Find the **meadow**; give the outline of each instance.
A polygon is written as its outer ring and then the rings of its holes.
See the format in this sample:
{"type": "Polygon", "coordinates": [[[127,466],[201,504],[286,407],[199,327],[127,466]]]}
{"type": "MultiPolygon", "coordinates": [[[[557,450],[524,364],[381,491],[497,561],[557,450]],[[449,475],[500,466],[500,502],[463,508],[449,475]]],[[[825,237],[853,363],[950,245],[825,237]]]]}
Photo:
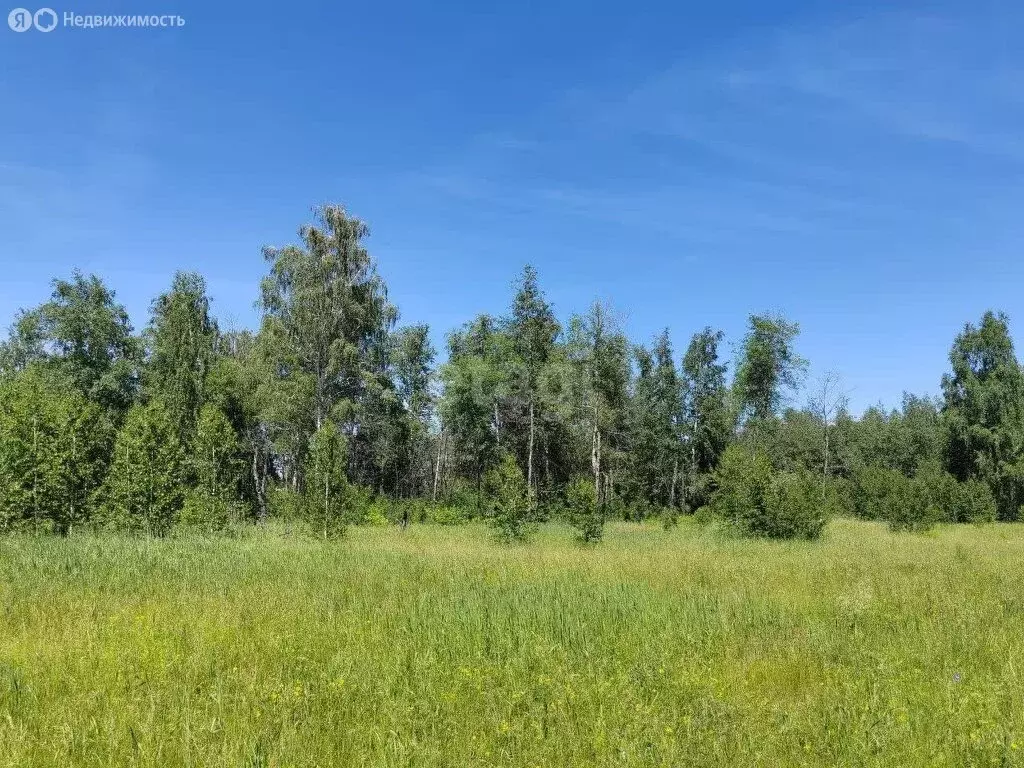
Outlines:
{"type": "Polygon", "coordinates": [[[484,526],[356,527],[339,543],[299,537],[273,526],[230,537],[153,539],[114,536],[0,537],[0,765],[9,766],[699,766],[945,766],[1024,764],[1024,525],[941,526],[928,535],[893,534],[880,524],[837,519],[818,542],[739,540],[687,520],[668,533],[653,525],[613,523],[598,547],[581,547],[566,528],[547,526],[527,545],[499,546],[484,526]]]}

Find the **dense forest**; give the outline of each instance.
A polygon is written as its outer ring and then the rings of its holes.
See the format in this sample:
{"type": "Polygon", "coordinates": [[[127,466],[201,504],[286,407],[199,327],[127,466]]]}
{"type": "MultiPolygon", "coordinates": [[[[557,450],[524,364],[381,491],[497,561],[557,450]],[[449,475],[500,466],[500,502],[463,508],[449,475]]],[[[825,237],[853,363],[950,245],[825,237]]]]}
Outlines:
{"type": "Polygon", "coordinates": [[[260,329],[227,332],[217,327],[201,275],[181,272],[152,303],[148,325],[137,334],[113,290],[98,277],[79,273],[54,281],[51,300],[18,313],[0,350],[0,529],[59,532],[106,527],[161,535],[188,527],[209,531],[276,518],[320,536],[340,536],[348,524],[489,520],[503,538],[525,538],[535,522],[559,518],[577,526],[584,541],[598,540],[605,520],[659,518],[668,527],[688,513],[754,535],[815,538],[835,514],[886,520],[895,529],[923,530],[938,522],[1017,520],[1024,500],[1024,380],[1003,314],[989,312],[956,335],[938,399],[906,394],[899,409],[870,408],[858,418],[849,414],[841,380],[832,374],[810,382],[798,350],[799,325],[774,314],[752,315],[732,361],[721,331],[706,326],[677,350],[666,330],[648,345],[628,340],[614,311],[598,302],[560,324],[531,266],[519,276],[503,316],[480,315],[448,334],[445,361],[441,366],[425,325],[403,325],[364,242],[368,227],[339,206],[323,206],[291,246],[263,249],[267,271],[259,286],[260,329]]]}

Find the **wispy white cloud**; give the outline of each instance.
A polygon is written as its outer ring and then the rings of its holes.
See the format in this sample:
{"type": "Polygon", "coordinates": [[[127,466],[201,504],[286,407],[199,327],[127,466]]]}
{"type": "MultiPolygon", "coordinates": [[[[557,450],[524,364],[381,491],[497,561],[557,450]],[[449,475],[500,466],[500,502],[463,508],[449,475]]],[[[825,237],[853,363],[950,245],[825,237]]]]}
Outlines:
{"type": "Polygon", "coordinates": [[[497,143],[484,139],[428,174],[437,190],[499,206],[587,215],[632,226],[652,227],[690,239],[733,241],[744,232],[804,233],[822,227],[867,226],[971,208],[970,177],[984,171],[986,186],[1016,197],[1022,190],[1011,169],[1024,161],[1024,144],[1017,129],[1024,119],[1021,85],[1024,59],[1005,20],[983,15],[948,17],[881,12],[867,18],[768,31],[733,40],[700,57],[681,56],[675,64],[618,93],[582,85],[568,96],[573,108],[558,110],[562,119],[539,136],[528,135],[497,143]]]}

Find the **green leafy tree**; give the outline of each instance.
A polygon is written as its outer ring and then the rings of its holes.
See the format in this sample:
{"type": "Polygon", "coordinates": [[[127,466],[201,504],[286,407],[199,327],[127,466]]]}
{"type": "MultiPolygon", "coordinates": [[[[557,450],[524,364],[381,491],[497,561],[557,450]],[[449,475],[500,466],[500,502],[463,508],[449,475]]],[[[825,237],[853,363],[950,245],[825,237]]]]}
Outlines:
{"type": "Polygon", "coordinates": [[[186,466],[185,450],[178,437],[178,430],[168,408],[159,400],[153,400],[147,404],[133,406],[128,412],[116,438],[111,466],[101,491],[105,518],[116,526],[160,536],[168,534],[178,519],[184,498],[186,466]]]}
{"type": "Polygon", "coordinates": [[[140,347],[133,335],[127,312],[115,299],[115,294],[95,275],[86,276],[75,270],[71,280],[54,280],[51,299],[37,308],[19,313],[0,361],[9,370],[20,370],[32,363],[44,364],[69,381],[91,401],[96,403],[117,421],[132,403],[136,393],[140,347]]]}
{"type": "Polygon", "coordinates": [[[593,484],[583,477],[578,477],[570,483],[566,491],[566,502],[569,522],[579,531],[580,540],[585,543],[596,543],[603,537],[604,515],[597,501],[593,484]]]}
{"type": "Polygon", "coordinates": [[[152,302],[150,324],[147,334],[150,350],[144,377],[147,389],[165,403],[173,419],[179,426],[179,438],[185,446],[192,440],[205,398],[207,381],[214,357],[217,328],[209,312],[209,303],[204,279],[196,273],[177,272],[170,291],[161,295],[152,302]]]}
{"type": "Polygon", "coordinates": [[[942,413],[948,432],[946,454],[948,470],[961,481],[976,479],[987,483],[995,498],[1000,519],[1013,520],[1018,518],[1024,494],[1024,375],[1016,358],[1005,315],[986,312],[978,326],[967,324],[955,340],[949,356],[952,369],[942,380],[944,400],[942,413]]]}
{"type": "Polygon", "coordinates": [[[728,447],[722,456],[716,475],[716,488],[710,504],[713,513],[738,532],[744,535],[771,538],[793,538],[814,539],[820,536],[827,522],[827,512],[820,493],[820,479],[807,472],[775,472],[767,453],[743,445],[735,444],[728,447]]]}
{"type": "Polygon", "coordinates": [[[224,413],[216,405],[206,404],[201,409],[189,456],[189,462],[195,485],[187,494],[181,516],[182,522],[198,527],[213,530],[222,528],[228,524],[233,516],[238,517],[241,510],[239,499],[244,465],[241,456],[241,445],[235,430],[224,413]]]}
{"type": "Polygon", "coordinates": [[[484,484],[485,492],[489,501],[489,522],[500,540],[507,542],[524,541],[528,538],[531,530],[529,517],[530,511],[530,504],[528,488],[525,478],[518,464],[510,454],[505,453],[499,463],[487,473],[484,484]]]}
{"type": "Polygon", "coordinates": [[[436,351],[430,341],[428,325],[418,325],[400,329],[393,338],[393,368],[397,394],[403,410],[403,418],[407,425],[405,431],[407,437],[403,446],[405,477],[402,490],[409,493],[425,494],[431,478],[430,434],[436,402],[431,387],[434,380],[433,364],[436,356],[436,351]]]}
{"type": "Polygon", "coordinates": [[[314,435],[307,462],[304,503],[311,527],[325,538],[342,537],[352,515],[351,504],[352,500],[346,473],[347,449],[345,437],[332,420],[323,423],[314,435]]]}
{"type": "Polygon", "coordinates": [[[535,488],[535,463],[538,422],[542,415],[538,412],[541,402],[541,375],[553,353],[560,329],[551,307],[539,286],[536,272],[530,265],[524,268],[514,299],[511,312],[507,324],[507,333],[512,345],[517,373],[515,390],[519,400],[525,406],[527,427],[527,440],[525,470],[527,486],[532,495],[535,488]]]}
{"type": "Polygon", "coordinates": [[[711,476],[732,436],[734,421],[729,405],[726,377],[727,365],[719,361],[719,350],[723,337],[723,332],[706,327],[692,337],[682,362],[682,381],[685,427],[686,453],[688,461],[687,484],[684,496],[692,510],[708,503],[711,476]]]}
{"type": "Polygon", "coordinates": [[[365,222],[350,216],[341,206],[327,205],[315,210],[316,223],[299,228],[302,245],[263,249],[270,267],[270,275],[263,280],[261,304],[264,312],[264,322],[277,327],[276,342],[283,347],[280,362],[286,369],[285,376],[291,368],[305,373],[312,379],[312,400],[310,406],[315,427],[319,429],[340,404],[356,400],[363,381],[361,366],[366,352],[382,329],[390,327],[395,321],[396,311],[387,299],[386,287],[362,242],[369,232],[365,222]]]}
{"type": "Polygon", "coordinates": [[[749,329],[743,341],[741,359],[737,370],[736,387],[740,404],[749,419],[755,423],[767,421],[777,414],[788,392],[795,390],[799,385],[807,364],[794,350],[794,342],[799,332],[799,325],[788,321],[779,315],[752,315],[749,319],[749,329]]]}
{"type": "Polygon", "coordinates": [[[475,479],[477,511],[482,514],[482,486],[485,475],[498,462],[505,425],[502,419],[502,407],[507,397],[510,376],[502,361],[507,359],[506,347],[507,338],[497,330],[491,318],[484,316],[449,336],[449,360],[441,369],[443,388],[440,411],[443,428],[442,443],[446,440],[451,444],[450,454],[458,469],[475,479]]]}
{"type": "Polygon", "coordinates": [[[567,353],[570,384],[565,389],[570,395],[572,406],[569,417],[582,425],[581,440],[589,443],[589,463],[593,479],[594,495],[600,507],[606,506],[608,493],[607,485],[611,474],[611,458],[619,452],[618,443],[625,427],[629,397],[629,343],[611,309],[595,301],[586,315],[571,318],[568,330],[567,353]]]}
{"type": "Polygon", "coordinates": [[[0,529],[30,525],[37,530],[51,530],[64,535],[93,516],[94,495],[103,478],[110,450],[111,435],[102,411],[95,403],[91,403],[69,383],[36,366],[30,366],[0,385],[0,529]]]}
{"type": "Polygon", "coordinates": [[[634,350],[637,372],[629,408],[629,436],[630,476],[634,486],[629,496],[642,508],[664,508],[674,501],[674,485],[678,478],[678,462],[682,453],[681,432],[683,414],[680,388],[672,360],[671,348],[666,332],[657,341],[652,351],[638,345],[634,350]]]}

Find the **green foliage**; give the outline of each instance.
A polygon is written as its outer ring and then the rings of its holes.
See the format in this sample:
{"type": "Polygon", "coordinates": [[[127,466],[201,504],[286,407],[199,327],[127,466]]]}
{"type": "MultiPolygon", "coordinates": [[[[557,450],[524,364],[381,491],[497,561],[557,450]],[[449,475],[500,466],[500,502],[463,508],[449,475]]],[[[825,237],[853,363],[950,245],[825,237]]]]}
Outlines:
{"type": "Polygon", "coordinates": [[[152,304],[150,326],[147,332],[150,350],[144,377],[147,390],[162,399],[179,428],[179,439],[186,445],[192,440],[205,398],[207,378],[213,361],[217,328],[209,313],[209,302],[204,279],[196,273],[177,272],[171,290],[155,299],[152,304]]]}
{"type": "Polygon", "coordinates": [[[772,538],[795,539],[818,539],[827,523],[829,511],[826,499],[822,497],[822,479],[808,471],[775,472],[764,501],[764,516],[758,518],[747,530],[772,538]]]}
{"type": "Polygon", "coordinates": [[[530,505],[525,477],[514,458],[506,453],[495,468],[488,472],[484,480],[484,488],[488,502],[488,520],[499,539],[506,542],[525,541],[531,532],[529,521],[530,505]]]}
{"type": "Polygon", "coordinates": [[[708,525],[714,521],[716,516],[715,511],[711,506],[701,506],[694,511],[694,521],[699,525],[704,526],[708,525]]]}
{"type": "Polygon", "coordinates": [[[285,486],[275,486],[268,492],[268,513],[271,518],[293,525],[305,521],[305,513],[302,495],[292,488],[285,486]]]}
{"type": "Polygon", "coordinates": [[[454,505],[444,504],[432,504],[425,507],[423,521],[440,525],[457,525],[465,523],[471,519],[471,515],[467,512],[467,508],[454,505]]]}
{"type": "Polygon", "coordinates": [[[687,485],[687,502],[693,508],[704,505],[710,497],[709,479],[731,438],[734,422],[728,403],[728,391],[725,379],[727,366],[719,361],[719,348],[724,337],[723,332],[707,327],[692,337],[682,362],[682,376],[686,433],[688,437],[690,481],[687,485]]]}
{"type": "Polygon", "coordinates": [[[69,384],[33,365],[0,385],[0,530],[30,525],[37,530],[49,529],[62,534],[90,519],[93,513],[94,494],[102,481],[110,451],[111,435],[99,406],[89,402],[69,384]]]}
{"type": "Polygon", "coordinates": [[[292,426],[298,429],[294,445],[308,446],[314,432],[332,418],[346,423],[355,419],[360,391],[387,358],[388,332],[395,322],[398,313],[387,298],[386,288],[363,242],[369,231],[365,223],[347,213],[341,206],[327,205],[315,209],[315,223],[302,226],[299,233],[302,244],[263,249],[271,272],[261,283],[261,305],[264,313],[262,334],[266,334],[270,342],[265,348],[273,380],[286,390],[295,407],[307,417],[292,426]]]}
{"type": "Polygon", "coordinates": [[[778,412],[786,393],[798,387],[808,363],[794,352],[793,344],[799,332],[799,325],[788,321],[779,315],[751,315],[749,319],[749,329],[743,341],[741,359],[737,372],[736,385],[740,404],[754,422],[767,420],[778,412]]]}
{"type": "Polygon", "coordinates": [[[943,514],[939,505],[938,490],[935,486],[929,483],[927,478],[920,477],[912,479],[904,479],[893,487],[883,502],[883,517],[888,521],[890,528],[894,531],[924,532],[930,530],[936,523],[941,521],[943,514]]]}
{"type": "Polygon", "coordinates": [[[949,513],[949,522],[957,522],[978,524],[996,521],[998,514],[998,508],[996,500],[988,484],[976,479],[972,479],[958,485],[958,492],[954,498],[949,513]]]}
{"type": "Polygon", "coordinates": [[[314,434],[306,469],[306,483],[303,500],[308,520],[312,529],[325,538],[344,536],[346,525],[352,520],[354,496],[346,478],[347,446],[344,436],[333,422],[328,421],[314,434]]]}
{"type": "Polygon", "coordinates": [[[240,444],[234,429],[223,412],[211,403],[201,409],[190,452],[189,463],[195,485],[187,494],[181,516],[181,522],[212,531],[223,528],[234,518],[236,522],[244,513],[244,506],[238,498],[243,466],[240,455],[240,444]]]}
{"type": "Polygon", "coordinates": [[[814,539],[819,537],[827,521],[827,513],[821,490],[821,480],[805,472],[774,472],[768,457],[764,453],[734,444],[724,452],[716,474],[717,488],[712,498],[712,508],[716,516],[744,535],[772,538],[795,538],[814,539]]]}
{"type": "Polygon", "coordinates": [[[178,438],[178,429],[165,405],[160,400],[153,400],[149,404],[133,406],[129,411],[115,441],[112,464],[101,491],[104,518],[115,526],[159,536],[167,535],[177,520],[184,500],[186,470],[184,449],[178,438]]]}
{"type": "Polygon", "coordinates": [[[664,331],[656,340],[651,350],[638,346],[634,350],[637,366],[637,373],[631,405],[628,411],[628,429],[629,471],[632,482],[631,495],[646,506],[663,507],[675,504],[680,501],[677,492],[683,460],[683,404],[681,384],[675,367],[668,332],[664,331]]]}
{"type": "Polygon", "coordinates": [[[979,326],[967,324],[957,337],[950,352],[951,373],[943,377],[942,385],[944,397],[943,416],[948,430],[947,465],[951,473],[961,481],[976,479],[988,483],[996,500],[998,515],[1003,520],[1015,520],[1024,499],[1024,374],[1016,358],[1005,315],[986,312],[979,326]]]}
{"type": "Polygon", "coordinates": [[[826,486],[826,509],[828,517],[851,517],[856,516],[856,488],[854,483],[851,479],[844,477],[829,477],[826,486]]]}
{"type": "Polygon", "coordinates": [[[453,456],[457,469],[479,478],[497,462],[501,425],[494,422],[498,402],[507,386],[506,374],[496,360],[494,332],[488,318],[482,318],[478,323],[452,335],[449,340],[449,360],[440,373],[445,391],[440,410],[447,435],[453,444],[453,456]]]}
{"type": "Polygon", "coordinates": [[[115,294],[95,275],[86,276],[75,270],[70,281],[55,279],[51,300],[32,310],[19,312],[0,362],[20,371],[33,362],[40,363],[52,369],[115,419],[119,419],[131,404],[136,390],[138,365],[141,355],[125,308],[115,301],[115,294]]]}
{"type": "Polygon", "coordinates": [[[853,483],[856,514],[866,519],[879,519],[888,521],[892,530],[926,531],[939,522],[988,522],[996,518],[996,503],[991,491],[985,483],[975,480],[961,483],[935,463],[925,463],[912,479],[895,470],[878,467],[863,467],[855,476],[853,483]]]}
{"type": "Polygon", "coordinates": [[[264,250],[270,272],[261,284],[260,330],[219,333],[201,275],[178,272],[170,289],[153,302],[144,351],[115,295],[94,275],[54,281],[50,301],[17,315],[0,360],[0,526],[62,531],[100,517],[131,529],[167,533],[175,522],[214,531],[241,519],[300,518],[323,536],[339,535],[349,523],[457,522],[487,516],[506,539],[524,538],[533,523],[569,513],[589,540],[597,537],[599,518],[638,521],[659,517],[669,529],[688,511],[708,507],[739,530],[761,536],[815,536],[828,517],[849,515],[886,520],[899,529],[924,530],[935,521],[969,522],[1015,519],[1024,503],[1024,374],[1016,358],[1005,316],[989,312],[957,336],[950,354],[952,372],[943,379],[943,402],[905,394],[899,410],[870,409],[858,420],[845,411],[845,396],[827,375],[806,409],[785,408],[787,396],[800,383],[806,364],[794,350],[799,327],[777,315],[751,315],[730,388],[719,353],[724,334],[707,327],[693,336],[679,367],[667,330],[646,347],[632,347],[612,309],[599,302],[569,321],[564,333],[532,267],[525,268],[503,316],[482,315],[450,335],[448,360],[437,379],[428,326],[395,327],[398,314],[364,244],[369,229],[339,206],[326,204],[299,233],[299,244],[264,250]],[[738,442],[749,455],[720,466],[729,443],[738,442]],[[117,451],[109,450],[118,425],[117,451]]]}
{"type": "Polygon", "coordinates": [[[571,482],[566,491],[566,499],[567,515],[570,522],[578,530],[581,541],[585,543],[596,543],[603,537],[604,521],[603,511],[598,506],[593,480],[583,477],[578,477],[571,482]]]}
{"type": "Polygon", "coordinates": [[[887,500],[890,495],[903,492],[901,487],[909,481],[902,473],[892,469],[876,466],[870,466],[860,469],[853,477],[854,495],[854,511],[857,516],[869,520],[887,519],[887,500]]]}

